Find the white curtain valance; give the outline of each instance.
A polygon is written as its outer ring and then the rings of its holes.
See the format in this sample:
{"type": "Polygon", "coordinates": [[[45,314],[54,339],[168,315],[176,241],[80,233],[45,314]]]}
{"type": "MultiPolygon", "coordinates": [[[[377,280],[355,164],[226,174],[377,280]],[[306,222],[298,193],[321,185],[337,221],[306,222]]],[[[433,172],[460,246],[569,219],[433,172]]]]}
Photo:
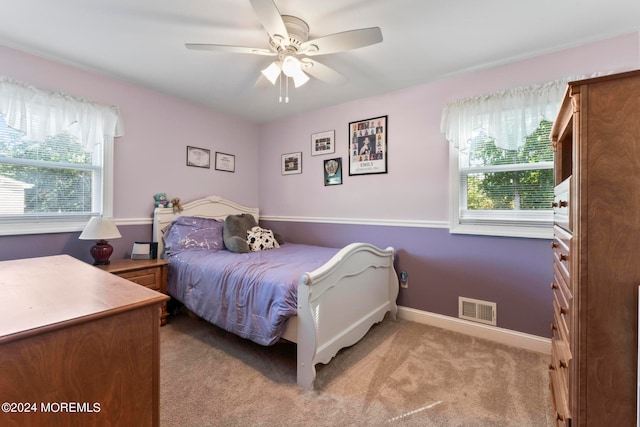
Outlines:
{"type": "Polygon", "coordinates": [[[42,141],[48,136],[56,135],[63,131],[67,131],[79,139],[87,151],[93,151],[96,145],[103,144],[106,138],[112,139],[124,135],[123,123],[119,111],[116,107],[103,105],[61,93],[43,91],[24,83],[0,76],[0,113],[4,115],[7,125],[25,133],[25,138],[34,141],[42,141]]]}
{"type": "Polygon", "coordinates": [[[443,111],[441,122],[441,131],[450,142],[460,149],[466,148],[471,140],[478,135],[484,135],[494,140],[496,146],[508,150],[516,150],[525,144],[527,136],[536,131],[542,119],[554,121],[558,111],[568,82],[578,78],[568,78],[568,79],[512,89],[496,93],[457,100],[447,104],[443,111]]]}

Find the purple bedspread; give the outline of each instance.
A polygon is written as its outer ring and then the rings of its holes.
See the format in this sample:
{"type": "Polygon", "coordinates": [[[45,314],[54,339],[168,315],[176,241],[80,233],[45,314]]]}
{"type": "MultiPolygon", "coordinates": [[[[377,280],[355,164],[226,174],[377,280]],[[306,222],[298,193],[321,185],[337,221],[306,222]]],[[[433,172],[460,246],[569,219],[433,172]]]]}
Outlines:
{"type": "Polygon", "coordinates": [[[228,331],[263,345],[271,345],[277,342],[285,329],[286,319],[297,314],[297,287],[300,276],[304,273],[313,271],[327,262],[340,249],[285,243],[280,248],[242,254],[235,253],[225,250],[216,251],[190,250],[184,251],[170,257],[168,281],[168,293],[202,318],[228,331]]]}

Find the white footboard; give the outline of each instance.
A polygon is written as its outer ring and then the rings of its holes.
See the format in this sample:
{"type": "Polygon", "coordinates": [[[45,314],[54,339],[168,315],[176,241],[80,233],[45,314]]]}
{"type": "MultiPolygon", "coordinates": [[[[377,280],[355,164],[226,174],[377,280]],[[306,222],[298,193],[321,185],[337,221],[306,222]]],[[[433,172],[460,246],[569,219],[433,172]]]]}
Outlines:
{"type": "Polygon", "coordinates": [[[397,276],[393,265],[394,249],[390,247],[383,250],[369,244],[361,243],[353,243],[340,250],[328,263],[314,271],[303,275],[298,286],[297,347],[297,383],[307,389],[312,389],[316,374],[315,365],[319,363],[328,363],[340,349],[353,345],[361,339],[374,324],[383,320],[386,312],[390,311],[394,319],[397,311],[396,301],[399,289],[397,276]]]}

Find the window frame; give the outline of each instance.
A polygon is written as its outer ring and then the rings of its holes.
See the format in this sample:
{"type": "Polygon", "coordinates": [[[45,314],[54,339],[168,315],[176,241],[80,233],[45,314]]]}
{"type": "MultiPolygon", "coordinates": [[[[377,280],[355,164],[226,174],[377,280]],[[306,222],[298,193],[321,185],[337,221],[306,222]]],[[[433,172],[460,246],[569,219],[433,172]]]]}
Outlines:
{"type": "Polygon", "coordinates": [[[460,168],[459,150],[452,141],[449,148],[450,156],[450,174],[449,178],[450,186],[449,229],[451,234],[466,234],[511,237],[550,239],[553,237],[553,213],[551,207],[543,212],[525,212],[519,211],[517,215],[521,217],[530,217],[532,222],[542,222],[546,225],[518,225],[509,223],[516,214],[510,214],[514,211],[486,211],[478,215],[468,215],[469,219],[475,217],[475,221],[465,220],[462,207],[463,199],[467,194],[462,192],[464,188],[461,184],[461,175],[465,172],[500,171],[544,169],[553,168],[553,162],[543,162],[532,164],[537,166],[525,168],[521,165],[529,166],[529,164],[517,164],[510,167],[503,165],[494,165],[482,167],[460,168]],[[487,217],[486,222],[481,224],[482,217],[487,217]],[[504,218],[496,218],[500,214],[504,218]]]}
{"type": "MultiPolygon", "coordinates": [[[[75,232],[82,231],[88,220],[87,215],[83,214],[78,215],[71,214],[58,217],[43,215],[37,217],[19,217],[0,219],[0,236],[56,233],[75,232]]],[[[100,203],[101,207],[99,215],[113,217],[113,154],[114,142],[113,138],[105,138],[102,144],[102,190],[100,203]]]]}

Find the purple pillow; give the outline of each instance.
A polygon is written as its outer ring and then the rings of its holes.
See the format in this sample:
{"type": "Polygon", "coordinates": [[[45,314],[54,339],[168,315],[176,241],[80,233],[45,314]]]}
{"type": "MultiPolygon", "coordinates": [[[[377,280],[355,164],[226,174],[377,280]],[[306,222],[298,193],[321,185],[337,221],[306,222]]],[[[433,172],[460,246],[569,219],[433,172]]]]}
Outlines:
{"type": "Polygon", "coordinates": [[[173,222],[165,236],[165,252],[170,255],[175,254],[184,250],[209,250],[216,251],[224,248],[223,237],[222,231],[224,223],[215,219],[187,216],[182,216],[173,222]]]}

